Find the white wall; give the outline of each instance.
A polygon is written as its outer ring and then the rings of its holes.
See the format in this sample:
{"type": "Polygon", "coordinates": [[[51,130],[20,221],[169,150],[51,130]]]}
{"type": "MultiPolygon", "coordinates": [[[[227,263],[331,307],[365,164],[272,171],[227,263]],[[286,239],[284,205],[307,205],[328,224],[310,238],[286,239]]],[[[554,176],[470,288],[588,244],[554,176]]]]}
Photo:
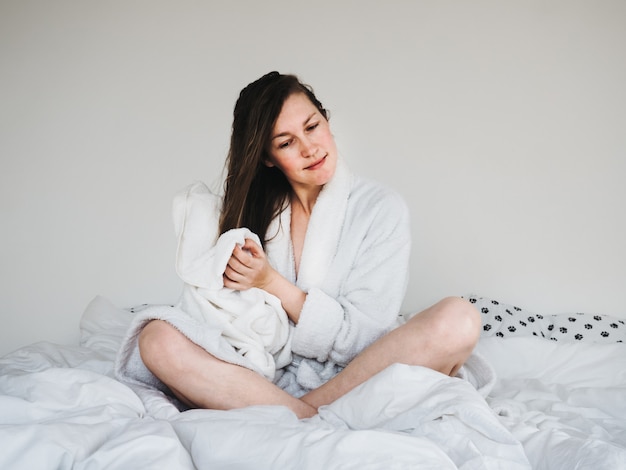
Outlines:
{"type": "Polygon", "coordinates": [[[174,239],[169,211],[173,194],[194,179],[217,185],[228,143],[233,104],[241,87],[272,69],[296,73],[312,85],[332,114],[331,123],[340,149],[353,168],[398,188],[411,205],[414,234],[411,283],[404,309],[419,309],[445,295],[473,292],[547,313],[581,311],[626,316],[622,295],[626,282],[626,131],[626,3],[620,0],[576,1],[332,1],[156,1],[0,0],[0,197],[2,224],[0,235],[0,355],[32,341],[76,342],[81,312],[95,295],[102,294],[119,306],[175,301],[181,286],[173,270],[174,239]]]}

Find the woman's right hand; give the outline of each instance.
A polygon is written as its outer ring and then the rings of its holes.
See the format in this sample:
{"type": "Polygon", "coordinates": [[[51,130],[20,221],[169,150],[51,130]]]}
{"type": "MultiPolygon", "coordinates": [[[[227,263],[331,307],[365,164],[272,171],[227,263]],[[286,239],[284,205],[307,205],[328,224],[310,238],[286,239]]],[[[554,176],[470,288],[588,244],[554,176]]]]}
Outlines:
{"type": "Polygon", "coordinates": [[[224,286],[240,291],[255,287],[261,289],[278,298],[288,316],[294,323],[298,322],[300,313],[306,297],[306,293],[286,279],[271,266],[261,246],[247,238],[243,246],[236,245],[223,274],[224,286]]]}
{"type": "Polygon", "coordinates": [[[255,287],[265,290],[277,273],[270,265],[262,248],[251,239],[246,239],[244,245],[236,245],[223,274],[224,286],[230,288],[237,290],[246,290],[250,288],[255,287]]]}

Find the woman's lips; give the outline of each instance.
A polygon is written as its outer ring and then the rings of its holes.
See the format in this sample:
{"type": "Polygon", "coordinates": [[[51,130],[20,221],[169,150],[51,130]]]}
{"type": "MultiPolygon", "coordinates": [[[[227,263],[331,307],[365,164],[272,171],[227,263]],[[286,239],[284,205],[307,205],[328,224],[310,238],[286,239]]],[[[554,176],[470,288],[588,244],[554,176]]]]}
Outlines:
{"type": "Polygon", "coordinates": [[[326,157],[325,155],[324,157],[319,160],[315,163],[305,168],[305,170],[315,170],[322,166],[324,164],[326,157]]]}

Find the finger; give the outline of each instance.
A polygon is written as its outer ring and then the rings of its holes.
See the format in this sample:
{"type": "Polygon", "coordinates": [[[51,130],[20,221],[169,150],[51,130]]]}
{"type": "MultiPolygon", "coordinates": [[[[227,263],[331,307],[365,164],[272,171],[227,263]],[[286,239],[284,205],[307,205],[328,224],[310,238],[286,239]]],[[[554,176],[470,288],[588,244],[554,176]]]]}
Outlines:
{"type": "Polygon", "coordinates": [[[244,287],[239,283],[235,281],[228,277],[225,272],[223,276],[223,283],[224,287],[230,288],[236,290],[244,290],[244,287]]]}
{"type": "Polygon", "coordinates": [[[231,261],[234,257],[242,266],[250,267],[251,255],[250,251],[244,247],[246,246],[236,245],[231,256],[231,261]]]}
{"type": "Polygon", "coordinates": [[[244,275],[237,272],[228,266],[227,266],[223,274],[224,284],[227,287],[238,289],[244,289],[247,285],[247,281],[244,275]]]}
{"type": "Polygon", "coordinates": [[[246,238],[243,247],[243,249],[248,251],[253,256],[258,256],[263,254],[263,250],[262,247],[253,240],[249,238],[246,238]]]}
{"type": "MultiPolygon", "coordinates": [[[[240,260],[234,253],[229,260],[227,266],[234,272],[238,274],[243,276],[250,268],[250,267],[240,261],[240,260]]],[[[243,255],[246,256],[250,255],[243,255]]]]}
{"type": "Polygon", "coordinates": [[[225,272],[231,280],[235,282],[244,283],[252,271],[252,268],[242,263],[236,258],[232,256],[225,268],[225,272]]]}

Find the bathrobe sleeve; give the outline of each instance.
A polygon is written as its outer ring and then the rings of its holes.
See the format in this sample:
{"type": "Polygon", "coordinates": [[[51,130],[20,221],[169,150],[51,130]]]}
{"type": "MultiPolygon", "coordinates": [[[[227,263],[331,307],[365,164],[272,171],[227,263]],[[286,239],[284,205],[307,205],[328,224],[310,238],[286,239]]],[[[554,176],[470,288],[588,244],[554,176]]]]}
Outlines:
{"type": "Polygon", "coordinates": [[[323,362],[330,360],[344,366],[366,347],[385,333],[399,325],[399,313],[407,287],[411,237],[408,209],[404,200],[393,190],[365,180],[358,180],[351,192],[341,234],[333,261],[324,281],[320,286],[310,288],[298,322],[294,329],[292,349],[297,354],[323,362]]]}

